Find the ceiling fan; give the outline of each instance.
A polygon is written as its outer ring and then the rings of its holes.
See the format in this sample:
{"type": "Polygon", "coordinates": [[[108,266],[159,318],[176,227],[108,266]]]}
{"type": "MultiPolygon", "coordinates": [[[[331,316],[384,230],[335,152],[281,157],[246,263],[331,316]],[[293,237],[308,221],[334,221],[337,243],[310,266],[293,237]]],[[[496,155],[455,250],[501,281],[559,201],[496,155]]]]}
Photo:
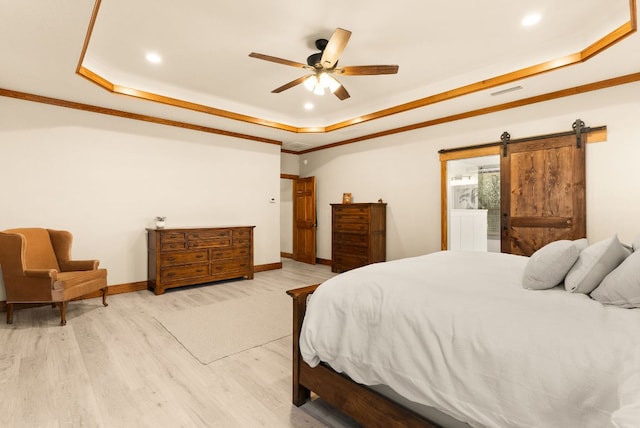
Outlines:
{"type": "Polygon", "coordinates": [[[312,74],[300,77],[271,91],[273,93],[279,93],[302,83],[309,90],[318,95],[324,94],[327,89],[334,94],[341,100],[348,99],[350,95],[343,85],[333,75],[368,75],[397,74],[399,65],[371,65],[338,67],[338,61],[351,35],[351,31],[337,28],[329,40],[323,39],[316,40],[315,45],[319,52],[310,55],[307,59],[307,65],[297,62],[253,52],[248,55],[251,57],[294,67],[303,68],[312,72],[312,74]]]}

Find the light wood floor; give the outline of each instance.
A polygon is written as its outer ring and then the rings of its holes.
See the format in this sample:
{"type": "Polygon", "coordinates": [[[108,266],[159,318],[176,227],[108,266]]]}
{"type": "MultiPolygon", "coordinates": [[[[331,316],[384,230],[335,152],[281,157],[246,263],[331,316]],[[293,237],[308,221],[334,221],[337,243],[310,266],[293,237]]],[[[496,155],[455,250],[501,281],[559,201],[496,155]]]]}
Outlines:
{"type": "Polygon", "coordinates": [[[15,310],[13,326],[5,324],[3,312],[0,324],[0,427],[351,427],[356,425],[317,398],[299,408],[291,405],[291,336],[205,365],[200,363],[174,339],[154,317],[158,314],[250,295],[269,290],[284,290],[320,282],[332,276],[329,266],[310,266],[284,258],[283,269],[257,273],[252,281],[243,280],[171,290],[159,297],[148,291],[109,296],[106,309],[97,298],[68,304],[67,326],[59,327],[59,312],[49,306],[15,310]]]}

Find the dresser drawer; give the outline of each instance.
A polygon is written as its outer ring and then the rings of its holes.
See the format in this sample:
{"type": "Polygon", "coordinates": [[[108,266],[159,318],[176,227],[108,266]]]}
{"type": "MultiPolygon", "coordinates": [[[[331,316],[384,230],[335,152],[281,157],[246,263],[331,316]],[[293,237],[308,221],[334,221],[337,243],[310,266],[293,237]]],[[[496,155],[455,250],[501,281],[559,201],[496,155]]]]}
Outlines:
{"type": "Polygon", "coordinates": [[[333,242],[337,245],[363,246],[368,247],[370,242],[370,238],[368,234],[341,233],[334,232],[333,237],[333,242]]]}
{"type": "Polygon", "coordinates": [[[220,230],[204,230],[193,232],[187,232],[187,239],[191,241],[204,240],[202,241],[212,240],[225,239],[229,240],[231,237],[231,230],[227,229],[220,230]]]}
{"type": "Polygon", "coordinates": [[[217,238],[204,240],[190,241],[188,243],[188,248],[207,248],[224,247],[228,247],[231,245],[231,241],[230,237],[223,237],[217,238]]]}
{"type": "Polygon", "coordinates": [[[357,214],[369,213],[369,206],[360,206],[353,204],[347,204],[349,205],[334,206],[333,213],[338,215],[342,214],[346,214],[350,215],[357,214]]]}
{"type": "Polygon", "coordinates": [[[162,232],[161,235],[161,243],[178,242],[185,242],[186,238],[185,237],[185,233],[181,232],[162,232]]]}
{"type": "Polygon", "coordinates": [[[184,250],[186,247],[186,242],[165,242],[161,244],[161,251],[165,251],[184,250]]]}
{"type": "Polygon", "coordinates": [[[363,223],[369,223],[370,219],[369,213],[365,211],[364,213],[355,212],[351,213],[335,213],[333,218],[335,222],[346,222],[350,223],[354,222],[363,223]]]}
{"type": "Polygon", "coordinates": [[[340,232],[359,233],[366,234],[369,230],[369,223],[342,223],[334,222],[333,227],[334,232],[340,232]]]}
{"type": "Polygon", "coordinates": [[[233,242],[233,246],[236,247],[249,247],[251,244],[251,238],[234,238],[233,242]]]}
{"type": "Polygon", "coordinates": [[[368,256],[368,245],[349,245],[342,243],[334,243],[334,254],[339,255],[345,255],[368,256]]]}
{"type": "Polygon", "coordinates": [[[213,261],[211,264],[211,275],[214,276],[218,275],[227,274],[231,272],[248,272],[250,269],[250,262],[245,258],[240,258],[238,259],[224,259],[213,261]]]}
{"type": "Polygon", "coordinates": [[[199,251],[195,251],[173,252],[165,253],[161,255],[161,262],[162,266],[169,266],[190,264],[208,262],[208,254],[206,250],[201,250],[199,251]]]}
{"type": "Polygon", "coordinates": [[[234,229],[233,231],[233,235],[234,239],[239,238],[244,238],[248,239],[252,236],[251,230],[247,229],[234,229]]]}
{"type": "Polygon", "coordinates": [[[211,260],[230,258],[239,258],[243,257],[248,259],[250,252],[250,246],[244,247],[233,247],[221,249],[211,249],[211,260]]]}
{"type": "Polygon", "coordinates": [[[364,215],[368,216],[370,211],[368,207],[353,205],[344,205],[342,206],[336,206],[332,212],[336,215],[352,216],[356,215],[364,215]]]}
{"type": "Polygon", "coordinates": [[[168,282],[201,277],[205,277],[209,275],[209,264],[198,264],[196,265],[190,265],[175,267],[165,268],[161,270],[161,278],[163,282],[168,282]]]}
{"type": "Polygon", "coordinates": [[[370,263],[368,257],[364,256],[352,255],[338,254],[333,261],[333,266],[335,270],[340,271],[349,270],[358,267],[363,266],[370,263]]]}

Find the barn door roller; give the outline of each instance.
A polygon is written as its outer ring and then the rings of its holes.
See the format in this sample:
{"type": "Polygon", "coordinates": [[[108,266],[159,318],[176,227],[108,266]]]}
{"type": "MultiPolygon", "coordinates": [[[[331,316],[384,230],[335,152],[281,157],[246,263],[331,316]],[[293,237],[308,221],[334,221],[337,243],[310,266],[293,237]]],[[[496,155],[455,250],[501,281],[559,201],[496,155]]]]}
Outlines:
{"type": "Polygon", "coordinates": [[[510,140],[510,134],[506,131],[502,133],[500,138],[502,142],[503,150],[503,157],[507,157],[507,146],[510,140]]]}
{"type": "Polygon", "coordinates": [[[580,148],[582,147],[582,134],[585,133],[585,134],[591,131],[591,127],[585,127],[585,123],[580,119],[576,119],[572,125],[572,129],[576,132],[577,147],[580,148]]]}

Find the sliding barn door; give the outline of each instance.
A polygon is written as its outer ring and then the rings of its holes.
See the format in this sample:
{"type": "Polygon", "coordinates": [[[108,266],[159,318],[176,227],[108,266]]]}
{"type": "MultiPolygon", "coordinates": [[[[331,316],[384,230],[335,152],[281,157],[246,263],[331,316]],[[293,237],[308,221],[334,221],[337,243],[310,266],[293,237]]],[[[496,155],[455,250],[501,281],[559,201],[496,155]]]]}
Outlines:
{"type": "Polygon", "coordinates": [[[294,212],[293,251],[293,259],[302,262],[312,264],[316,264],[316,198],[315,177],[307,177],[303,178],[295,179],[293,189],[294,197],[293,206],[294,212]]]}
{"type": "Polygon", "coordinates": [[[585,165],[585,144],[577,144],[576,134],[572,134],[512,143],[506,146],[506,155],[501,155],[501,205],[502,209],[501,228],[501,252],[530,256],[538,249],[550,242],[561,239],[578,239],[586,236],[585,165]]]}

